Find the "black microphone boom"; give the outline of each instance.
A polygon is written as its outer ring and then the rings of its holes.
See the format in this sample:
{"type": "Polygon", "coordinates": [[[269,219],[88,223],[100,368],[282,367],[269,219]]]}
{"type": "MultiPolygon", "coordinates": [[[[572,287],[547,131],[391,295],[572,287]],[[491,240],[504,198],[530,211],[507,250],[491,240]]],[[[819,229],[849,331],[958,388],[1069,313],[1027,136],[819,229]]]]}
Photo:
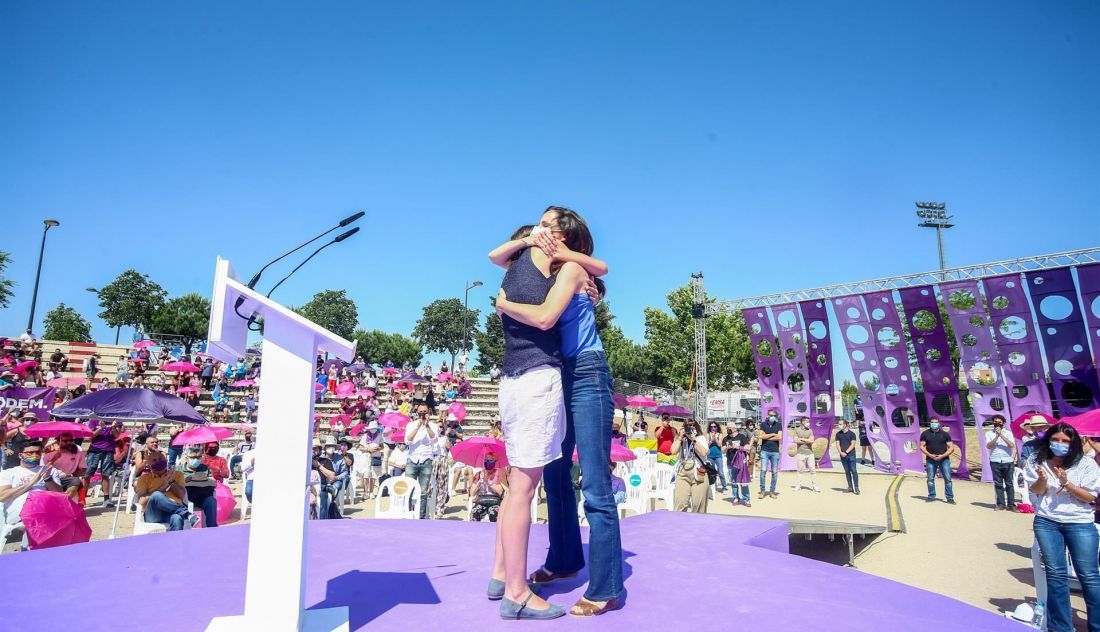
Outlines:
{"type": "Polygon", "coordinates": [[[269,267],[275,263],[315,241],[339,228],[344,227],[356,221],[365,215],[365,212],[360,211],[344,219],[335,226],[290,250],[264,265],[252,278],[248,284],[249,289],[253,289],[260,279],[263,272],[269,267]]]}
{"type": "Polygon", "coordinates": [[[342,241],[350,237],[359,231],[360,227],[356,227],[344,233],[343,233],[332,240],[319,247],[282,279],[273,286],[266,296],[270,297],[273,292],[284,282],[288,279],[308,262],[317,254],[329,246],[342,241]]]}

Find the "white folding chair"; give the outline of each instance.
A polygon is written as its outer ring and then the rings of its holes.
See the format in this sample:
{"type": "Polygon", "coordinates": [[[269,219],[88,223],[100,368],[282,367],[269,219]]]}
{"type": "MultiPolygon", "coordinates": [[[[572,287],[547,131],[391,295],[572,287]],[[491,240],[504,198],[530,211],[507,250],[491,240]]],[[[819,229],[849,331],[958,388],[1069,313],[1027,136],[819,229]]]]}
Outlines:
{"type": "Polygon", "coordinates": [[[650,496],[649,487],[651,482],[649,476],[644,476],[640,473],[636,472],[630,474],[624,479],[626,483],[626,501],[618,506],[621,518],[626,518],[628,510],[638,515],[649,512],[649,500],[650,496]]]}
{"type": "Polygon", "coordinates": [[[419,506],[421,491],[419,483],[414,479],[404,476],[388,478],[381,486],[375,504],[375,519],[392,519],[407,518],[416,519],[419,515],[419,506]],[[389,504],[387,508],[383,509],[383,492],[388,492],[389,504]]]}
{"type": "Polygon", "coordinates": [[[654,510],[665,509],[671,511],[674,507],[674,493],[675,467],[671,465],[662,463],[658,463],[654,468],[650,478],[654,483],[651,497],[654,501],[654,510]]]}
{"type": "Polygon", "coordinates": [[[243,521],[247,516],[250,511],[251,505],[247,497],[245,492],[247,481],[242,485],[239,502],[238,501],[239,520],[243,521]]]}
{"type": "MultiPolygon", "coordinates": [[[[456,462],[449,467],[448,472],[447,488],[449,493],[457,493],[455,487],[457,479],[463,470],[470,467],[462,463],[456,462]]],[[[470,481],[467,479],[467,494],[469,491],[470,481]]]]}
{"type": "Polygon", "coordinates": [[[14,524],[8,524],[6,520],[6,515],[4,509],[3,504],[0,504],[0,553],[2,553],[5,545],[9,540],[13,541],[18,538],[22,538],[25,532],[25,528],[22,522],[18,522],[14,524]]]}
{"type": "Polygon", "coordinates": [[[132,467],[128,467],[129,471],[127,486],[126,513],[134,513],[136,502],[136,493],[134,487],[136,469],[132,467]]]}
{"type": "MultiPolygon", "coordinates": [[[[133,535],[142,535],[156,533],[163,533],[168,531],[167,526],[160,523],[146,523],[144,516],[144,508],[139,505],[135,512],[135,521],[133,535]]],[[[131,509],[128,504],[127,510],[131,509]]]]}

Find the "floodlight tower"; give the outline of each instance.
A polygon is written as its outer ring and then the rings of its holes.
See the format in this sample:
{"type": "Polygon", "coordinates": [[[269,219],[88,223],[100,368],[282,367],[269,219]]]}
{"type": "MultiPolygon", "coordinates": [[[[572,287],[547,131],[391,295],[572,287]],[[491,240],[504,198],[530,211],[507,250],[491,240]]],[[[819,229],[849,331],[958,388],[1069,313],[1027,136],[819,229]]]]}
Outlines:
{"type": "Polygon", "coordinates": [[[707,376],[706,345],[706,296],[703,281],[703,274],[701,272],[691,274],[693,294],[692,317],[694,321],[695,363],[695,379],[696,395],[694,405],[696,419],[705,424],[706,413],[708,380],[707,376]]]}
{"type": "Polygon", "coordinates": [[[946,270],[947,266],[944,251],[943,230],[955,226],[952,222],[954,217],[947,214],[946,204],[942,202],[919,202],[915,203],[918,218],[922,220],[918,227],[936,228],[936,232],[940,270],[946,270]]]}

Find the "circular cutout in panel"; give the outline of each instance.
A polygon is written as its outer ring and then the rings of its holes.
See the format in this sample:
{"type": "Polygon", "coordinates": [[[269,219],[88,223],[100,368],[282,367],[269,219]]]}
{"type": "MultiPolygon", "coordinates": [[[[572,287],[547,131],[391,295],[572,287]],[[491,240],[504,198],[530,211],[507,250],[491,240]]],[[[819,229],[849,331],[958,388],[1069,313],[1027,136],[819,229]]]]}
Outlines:
{"type": "Polygon", "coordinates": [[[751,330],[752,334],[757,335],[761,333],[762,329],[759,323],[753,323],[751,326],[751,330]]]}
{"type": "Polygon", "coordinates": [[[1094,298],[1091,304],[1090,309],[1092,313],[1096,318],[1100,318],[1100,294],[1094,298]]]}
{"type": "Polygon", "coordinates": [[[825,366],[827,363],[827,359],[825,355],[826,354],[818,354],[816,358],[816,361],[819,366],[825,366]]]}
{"type": "Polygon", "coordinates": [[[861,362],[865,359],[865,353],[861,350],[857,349],[852,351],[852,359],[856,361],[861,362]]]}
{"type": "Polygon", "coordinates": [[[888,368],[893,369],[898,366],[898,360],[894,357],[888,356],[883,360],[883,364],[888,368]]]}
{"type": "Polygon", "coordinates": [[[849,319],[857,319],[861,316],[861,312],[855,306],[851,306],[846,309],[846,314],[849,319]]]}
{"type": "Polygon", "coordinates": [[[976,362],[971,367],[967,374],[968,378],[983,386],[989,386],[995,383],[997,379],[994,367],[985,362],[976,362]]]}
{"type": "Polygon", "coordinates": [[[827,327],[823,321],[813,321],[808,327],[809,334],[816,339],[823,339],[827,334],[827,327]]]}
{"type": "Polygon", "coordinates": [[[785,357],[790,360],[792,360],[796,358],[796,353],[794,349],[792,348],[788,348],[785,352],[785,357]]]}
{"type": "Polygon", "coordinates": [[[1057,329],[1053,327],[1048,327],[1046,331],[1048,335],[1054,336],[1057,332],[1057,329]]]}
{"type": "Polygon", "coordinates": [[[805,380],[802,373],[793,373],[787,378],[787,382],[790,392],[801,392],[805,385],[805,380]]]}
{"type": "Polygon", "coordinates": [[[796,410],[800,413],[805,413],[807,409],[807,406],[805,402],[798,402],[796,405],[796,410]]]}
{"type": "Polygon", "coordinates": [[[991,353],[986,350],[982,350],[981,355],[982,359],[986,359],[987,360],[991,358],[991,353]]]}
{"type": "Polygon", "coordinates": [[[884,408],[880,405],[876,406],[875,411],[877,414],[879,418],[881,418],[885,416],[885,412],[884,408]]]}
{"type": "Polygon", "coordinates": [[[1083,351],[1083,347],[1079,344],[1075,344],[1072,348],[1074,352],[1078,352],[1079,353],[1083,351]]]}
{"type": "Polygon", "coordinates": [[[862,325],[850,325],[846,330],[845,334],[849,341],[855,344],[863,344],[870,338],[867,329],[862,325]]]}
{"type": "Polygon", "coordinates": [[[1041,300],[1039,306],[1039,311],[1047,318],[1053,320],[1064,320],[1073,314],[1074,308],[1072,303],[1066,297],[1058,295],[1049,295],[1041,300]]]}
{"type": "Polygon", "coordinates": [[[961,311],[965,311],[969,310],[975,306],[977,301],[973,293],[968,290],[957,290],[950,293],[948,297],[948,301],[952,306],[961,311]]]}
{"type": "Polygon", "coordinates": [[[764,317],[764,313],[762,312],[758,312],[757,314],[757,318],[763,319],[764,317]]]}
{"type": "Polygon", "coordinates": [[[764,367],[761,371],[762,375],[766,378],[772,376],[773,372],[771,368],[769,367],[764,367]]]}
{"type": "Polygon", "coordinates": [[[1008,307],[1009,303],[1008,297],[1002,296],[995,296],[991,302],[992,307],[998,310],[1002,310],[1008,307]]]}
{"type": "Polygon", "coordinates": [[[877,391],[880,385],[880,379],[878,375],[871,371],[864,371],[859,376],[860,383],[861,383],[867,391],[877,391]]]}
{"type": "Polygon", "coordinates": [[[968,319],[970,324],[975,327],[981,327],[985,326],[985,322],[983,318],[978,316],[972,316],[968,319]]]}
{"type": "Polygon", "coordinates": [[[934,330],[938,323],[936,316],[932,314],[929,310],[923,309],[917,311],[912,318],[912,322],[914,327],[921,331],[928,332],[934,330]]]}
{"type": "Polygon", "coordinates": [[[872,422],[870,426],[870,432],[875,433],[881,433],[881,428],[877,422],[872,422]]]}
{"type": "Polygon", "coordinates": [[[938,394],[933,397],[931,404],[932,409],[940,416],[947,417],[954,415],[955,411],[955,406],[953,398],[948,394],[938,394]]]}
{"type": "Polygon", "coordinates": [[[929,294],[929,290],[927,289],[921,289],[920,292],[920,294],[924,296],[928,296],[929,294]]]}
{"type": "Polygon", "coordinates": [[[762,396],[763,401],[768,404],[772,403],[774,400],[773,392],[767,391],[762,396]]]}
{"type": "Polygon", "coordinates": [[[914,420],[914,418],[908,407],[898,407],[892,412],[891,420],[894,426],[900,428],[906,428],[911,426],[914,420]]]}
{"type": "Polygon", "coordinates": [[[877,339],[881,347],[888,349],[895,347],[900,343],[900,336],[894,328],[887,326],[880,329],[877,335],[877,339]]]}
{"type": "Polygon", "coordinates": [[[770,341],[766,340],[761,340],[756,347],[756,351],[759,356],[764,357],[770,357],[773,353],[773,347],[770,341]]]}
{"type": "Polygon", "coordinates": [[[978,342],[977,337],[973,334],[964,334],[961,340],[964,345],[971,347],[975,346],[978,342]]]}
{"type": "Polygon", "coordinates": [[[928,360],[934,362],[939,360],[942,358],[942,354],[939,350],[934,348],[931,348],[926,351],[925,355],[928,360]]]}
{"type": "Polygon", "coordinates": [[[911,454],[917,451],[917,443],[911,440],[909,440],[903,443],[903,448],[905,452],[911,454]]]}
{"type": "Polygon", "coordinates": [[[1025,385],[1017,385],[1012,388],[1012,395],[1018,399],[1024,398],[1028,395],[1029,391],[1028,387],[1025,385]]]}
{"type": "Polygon", "coordinates": [[[903,375],[900,376],[901,381],[908,381],[908,376],[903,374],[903,375]]]}
{"type": "Polygon", "coordinates": [[[991,397],[989,403],[990,408],[996,411],[1003,411],[1005,407],[1005,403],[1003,399],[999,397],[991,397]]]}
{"type": "Polygon", "coordinates": [[[948,385],[951,383],[951,378],[947,376],[946,376],[942,378],[942,380],[943,384],[948,385]]]}
{"type": "Polygon", "coordinates": [[[1013,281],[1009,281],[1005,283],[1006,287],[1011,289],[1016,287],[1016,283],[1013,281]]]}
{"type": "Polygon", "coordinates": [[[825,380],[825,384],[826,386],[830,386],[831,384],[831,380],[827,380],[829,379],[825,380]]]}
{"type": "Polygon", "coordinates": [[[1009,363],[1015,366],[1019,366],[1023,365],[1026,359],[1026,355],[1018,351],[1014,351],[1009,353],[1007,358],[1009,363]]]}
{"type": "Polygon", "coordinates": [[[1037,276],[1032,279],[1032,283],[1035,285],[1040,285],[1044,283],[1044,279],[1040,276],[1037,276]]]}
{"type": "Polygon", "coordinates": [[[877,321],[885,318],[886,312],[881,308],[875,308],[871,313],[872,319],[877,321]]]}
{"type": "Polygon", "coordinates": [[[1053,368],[1056,373],[1065,376],[1071,375],[1073,369],[1073,365],[1070,361],[1064,360],[1059,360],[1054,363],[1053,368]]]}
{"type": "Polygon", "coordinates": [[[793,328],[797,322],[797,318],[792,310],[785,310],[776,316],[776,322],[782,327],[788,329],[793,328]]]}
{"type": "Polygon", "coordinates": [[[896,384],[890,384],[886,386],[885,392],[889,396],[897,396],[900,390],[896,384]]]}
{"type": "Polygon", "coordinates": [[[878,461],[880,463],[889,463],[891,458],[890,448],[883,441],[874,441],[872,445],[878,461]]]}
{"type": "Polygon", "coordinates": [[[819,393],[814,400],[815,413],[820,414],[828,413],[832,406],[832,396],[827,393],[819,393]]]}
{"type": "Polygon", "coordinates": [[[1002,336],[1011,340],[1019,340],[1024,338],[1027,334],[1027,326],[1025,321],[1021,318],[1017,316],[1009,316],[1001,321],[998,328],[1002,336]]]}
{"type": "Polygon", "coordinates": [[[872,366],[877,366],[877,364],[878,364],[876,360],[871,360],[869,364],[872,366]]]}
{"type": "Polygon", "coordinates": [[[1090,388],[1079,381],[1073,380],[1069,380],[1062,385],[1061,392],[1062,398],[1068,406],[1080,409],[1088,409],[1092,407],[1093,394],[1090,388]]]}

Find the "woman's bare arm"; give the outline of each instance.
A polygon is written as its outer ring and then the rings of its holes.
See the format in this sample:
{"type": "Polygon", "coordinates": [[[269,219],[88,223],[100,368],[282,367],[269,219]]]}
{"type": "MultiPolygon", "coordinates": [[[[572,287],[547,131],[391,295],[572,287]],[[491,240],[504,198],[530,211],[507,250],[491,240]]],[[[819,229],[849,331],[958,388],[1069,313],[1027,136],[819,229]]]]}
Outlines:
{"type": "Polygon", "coordinates": [[[579,264],[567,263],[559,272],[555,283],[542,304],[536,305],[515,303],[508,300],[502,288],[496,304],[498,312],[504,313],[518,321],[544,331],[553,328],[575,294],[587,278],[585,271],[579,264]]]}

